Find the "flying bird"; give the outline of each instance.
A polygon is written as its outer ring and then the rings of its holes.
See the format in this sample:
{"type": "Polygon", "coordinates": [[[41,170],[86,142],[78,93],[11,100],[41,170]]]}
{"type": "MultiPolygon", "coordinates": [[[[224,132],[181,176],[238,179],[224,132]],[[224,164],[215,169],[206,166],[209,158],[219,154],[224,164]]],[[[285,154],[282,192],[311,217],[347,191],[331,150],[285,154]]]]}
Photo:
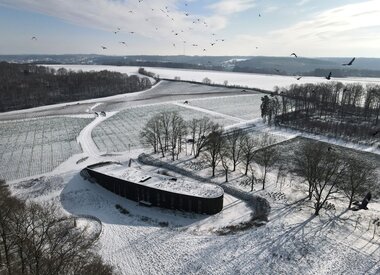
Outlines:
{"type": "Polygon", "coordinates": [[[289,56],[295,56],[293,57],[298,58],[297,54],[295,53],[293,53],[289,56]]]}
{"type": "Polygon", "coordinates": [[[303,77],[301,76],[300,76],[295,79],[299,80],[303,77]]]}
{"type": "Polygon", "coordinates": [[[325,78],[328,80],[330,80],[332,75],[332,72],[330,72],[328,76],[325,78]]]}
{"type": "Polygon", "coordinates": [[[213,45],[214,47],[215,43],[210,43],[212,47],[213,45]]]}
{"type": "Polygon", "coordinates": [[[127,46],[126,42],[122,41],[118,43],[125,45],[126,46],[127,46]]]}
{"type": "Polygon", "coordinates": [[[100,47],[104,50],[108,49],[106,48],[108,47],[102,46],[100,47]]]}
{"type": "Polygon", "coordinates": [[[30,39],[33,40],[37,40],[37,37],[34,36],[30,39]]]}
{"type": "Polygon", "coordinates": [[[280,70],[278,69],[273,69],[277,72],[280,73],[280,70]]]}
{"type": "Polygon", "coordinates": [[[353,58],[349,63],[343,64],[341,65],[346,66],[351,66],[355,60],[357,58],[353,58]]]}

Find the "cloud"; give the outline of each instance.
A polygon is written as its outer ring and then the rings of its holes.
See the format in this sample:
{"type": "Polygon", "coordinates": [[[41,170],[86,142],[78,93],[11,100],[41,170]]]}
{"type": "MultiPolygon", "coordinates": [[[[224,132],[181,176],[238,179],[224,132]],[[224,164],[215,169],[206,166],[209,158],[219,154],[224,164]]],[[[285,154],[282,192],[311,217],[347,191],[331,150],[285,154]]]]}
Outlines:
{"type": "Polygon", "coordinates": [[[227,15],[233,14],[234,13],[238,13],[252,8],[255,7],[255,0],[222,0],[218,2],[208,6],[218,14],[227,15]]]}
{"type": "MultiPolygon", "coordinates": [[[[315,39],[317,35],[321,33],[330,34],[330,38],[337,38],[350,32],[354,33],[359,32],[367,28],[380,27],[380,20],[377,19],[380,17],[380,7],[377,0],[373,0],[360,3],[347,5],[325,11],[319,14],[310,20],[301,22],[289,28],[277,31],[273,34],[278,34],[283,36],[290,35],[296,39],[315,39]]],[[[354,35],[350,36],[355,39],[354,35]]]]}
{"type": "Polygon", "coordinates": [[[273,55],[287,55],[291,52],[296,51],[302,56],[350,56],[354,54],[358,56],[378,56],[376,49],[380,42],[380,38],[379,34],[380,30],[380,6],[377,0],[372,0],[359,3],[346,5],[330,9],[315,15],[311,19],[299,22],[289,27],[277,30],[261,36],[249,35],[245,36],[241,35],[235,39],[244,44],[243,39],[247,44],[254,41],[261,44],[262,54],[273,55]]]}

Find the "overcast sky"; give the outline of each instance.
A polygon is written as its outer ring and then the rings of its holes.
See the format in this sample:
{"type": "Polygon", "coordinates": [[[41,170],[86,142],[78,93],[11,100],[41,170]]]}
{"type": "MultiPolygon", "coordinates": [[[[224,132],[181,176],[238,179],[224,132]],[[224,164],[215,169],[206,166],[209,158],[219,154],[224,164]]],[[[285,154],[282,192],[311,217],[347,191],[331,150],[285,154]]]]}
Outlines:
{"type": "Polygon", "coordinates": [[[0,54],[66,54],[70,53],[120,55],[150,54],[155,55],[246,55],[287,56],[293,52],[306,57],[327,57],[331,56],[354,57],[380,57],[380,0],[363,1],[353,0],[186,0],[104,0],[0,0],[0,54]],[[38,40],[31,40],[34,35],[38,40]],[[101,46],[108,47],[104,51],[101,46]]]}

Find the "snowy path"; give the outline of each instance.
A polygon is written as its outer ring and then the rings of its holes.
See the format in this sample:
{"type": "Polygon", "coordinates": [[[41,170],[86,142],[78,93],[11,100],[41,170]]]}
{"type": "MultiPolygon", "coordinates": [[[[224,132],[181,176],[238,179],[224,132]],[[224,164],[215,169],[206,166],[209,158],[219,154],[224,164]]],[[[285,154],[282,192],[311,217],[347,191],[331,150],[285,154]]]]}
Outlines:
{"type": "Polygon", "coordinates": [[[246,120],[232,116],[217,112],[205,109],[200,107],[193,106],[187,105],[189,104],[184,104],[176,102],[173,103],[173,104],[178,106],[183,107],[197,111],[209,114],[215,116],[223,117],[240,123],[245,122],[246,122],[246,120]]]}
{"type": "Polygon", "coordinates": [[[99,156],[103,153],[99,151],[99,150],[92,138],[92,132],[94,128],[102,122],[106,120],[116,114],[118,112],[108,112],[106,117],[99,116],[101,117],[97,117],[89,124],[82,130],[77,139],[77,140],[81,146],[84,154],[89,157],[99,158],[99,156]]]}

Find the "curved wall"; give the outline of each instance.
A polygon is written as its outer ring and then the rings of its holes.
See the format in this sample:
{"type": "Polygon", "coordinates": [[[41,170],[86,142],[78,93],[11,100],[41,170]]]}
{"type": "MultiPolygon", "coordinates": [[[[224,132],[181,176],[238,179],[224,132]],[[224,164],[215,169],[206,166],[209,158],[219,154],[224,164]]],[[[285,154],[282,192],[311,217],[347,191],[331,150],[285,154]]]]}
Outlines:
{"type": "Polygon", "coordinates": [[[214,198],[200,197],[177,193],[150,187],[145,185],[124,180],[114,177],[95,171],[88,167],[85,169],[89,175],[91,177],[95,179],[97,183],[106,189],[118,195],[137,202],[141,202],[142,201],[151,203],[154,206],[185,211],[188,212],[193,212],[201,214],[215,214],[221,211],[223,207],[223,199],[224,195],[214,198]]]}

